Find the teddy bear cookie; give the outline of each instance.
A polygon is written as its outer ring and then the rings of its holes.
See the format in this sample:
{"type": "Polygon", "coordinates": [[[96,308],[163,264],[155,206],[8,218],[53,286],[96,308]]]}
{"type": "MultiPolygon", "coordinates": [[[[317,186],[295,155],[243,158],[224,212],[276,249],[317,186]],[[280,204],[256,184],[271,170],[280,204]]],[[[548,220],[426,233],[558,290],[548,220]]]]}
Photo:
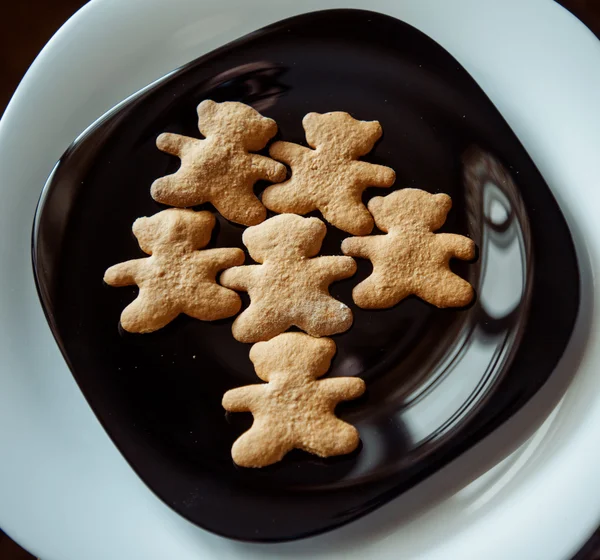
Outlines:
{"type": "Polygon", "coordinates": [[[356,263],[351,257],[337,256],[324,256],[313,258],[319,251],[326,233],[326,225],[317,218],[305,218],[292,214],[283,214],[270,218],[261,224],[245,229],[242,239],[252,258],[260,264],[235,267],[224,272],[221,277],[221,285],[240,291],[247,291],[251,301],[250,306],[237,317],[232,326],[233,337],[238,341],[251,343],[269,339],[295,326],[315,337],[326,336],[342,332],[350,328],[353,319],[351,310],[329,294],[328,287],[332,282],[352,276],[356,270],[356,263]]]}
{"type": "Polygon", "coordinates": [[[269,186],[263,193],[262,202],[266,207],[278,213],[289,212],[303,215],[314,210],[319,210],[327,222],[342,230],[355,235],[365,235],[370,233],[373,227],[373,218],[361,200],[362,193],[368,186],[389,187],[394,183],[395,173],[391,168],[357,160],[372,150],[375,143],[382,136],[382,129],[378,121],[358,121],[345,112],[333,112],[325,114],[309,113],[302,120],[307,142],[312,149],[288,142],[278,141],[272,145],[269,152],[272,158],[290,165],[292,172],[291,178],[281,184],[269,186]]]}
{"type": "Polygon", "coordinates": [[[462,307],[470,303],[474,295],[473,286],[450,270],[449,263],[451,257],[471,261],[475,256],[475,243],[470,239],[461,235],[432,233],[441,228],[452,205],[451,198],[445,194],[433,194],[417,189],[402,189],[394,192],[385,197],[375,197],[369,201],[368,206],[378,228],[388,234],[346,238],[341,245],[344,254],[370,259],[373,265],[373,273],[353,289],[353,299],[360,308],[377,309],[390,308],[409,295],[413,294],[438,307],[462,307]]]}
{"type": "Polygon", "coordinates": [[[335,343],[329,338],[313,338],[303,333],[291,332],[282,334],[266,342],[259,342],[251,348],[250,357],[259,378],[268,383],[245,386],[230,390],[223,397],[222,405],[229,412],[252,412],[254,419],[252,427],[235,441],[232,448],[232,458],[237,465],[244,467],[262,467],[278,462],[292,449],[300,449],[322,457],[327,457],[351,453],[359,444],[359,435],[356,428],[336,417],[334,411],[337,403],[357,398],[365,392],[364,380],[353,377],[339,377],[319,380],[328,370],[336,349],[335,343]]]}
{"type": "Polygon", "coordinates": [[[262,149],[277,132],[277,125],[274,121],[261,115],[250,106],[237,102],[217,103],[211,100],[204,100],[197,108],[199,129],[205,138],[198,139],[170,133],[162,133],[157,139],[158,149],[181,158],[181,166],[176,173],[158,179],[152,184],[151,195],[158,202],[175,207],[190,207],[209,202],[227,219],[247,226],[262,222],[266,217],[266,209],[253,192],[255,182],[262,179],[274,182],[282,181],[286,176],[285,166],[265,156],[251,153],[262,149]]]}
{"type": "Polygon", "coordinates": [[[215,220],[214,216],[208,211],[197,212],[180,209],[168,209],[152,216],[137,219],[133,226],[133,232],[142,250],[150,256],[121,263],[111,267],[105,272],[104,281],[111,286],[123,286],[136,285],[140,288],[137,298],[122,311],[121,324],[124,330],[135,333],[148,333],[162,328],[182,313],[204,321],[212,321],[233,316],[241,309],[241,301],[238,293],[216,284],[216,273],[222,269],[243,263],[245,257],[243,251],[237,248],[222,248],[198,251],[209,243],[215,220]]]}

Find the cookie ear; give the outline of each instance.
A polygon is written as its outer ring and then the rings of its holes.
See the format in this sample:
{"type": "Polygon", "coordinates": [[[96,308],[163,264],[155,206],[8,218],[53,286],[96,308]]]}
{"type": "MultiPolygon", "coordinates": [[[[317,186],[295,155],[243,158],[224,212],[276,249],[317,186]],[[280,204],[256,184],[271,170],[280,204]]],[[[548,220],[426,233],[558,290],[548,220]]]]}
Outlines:
{"type": "MultiPolygon", "coordinates": [[[[310,337],[304,339],[304,343],[314,347],[310,349],[311,355],[314,361],[310,365],[312,375],[316,378],[323,376],[330,369],[332,360],[335,355],[337,350],[335,342],[329,338],[314,338],[310,337]]],[[[303,335],[303,337],[307,337],[307,335],[303,335]]]]}
{"type": "Polygon", "coordinates": [[[312,112],[307,114],[306,114],[302,121],[302,124],[305,131],[305,134],[308,145],[315,149],[320,142],[319,127],[320,129],[320,122],[323,115],[318,113],[312,112]]]}
{"type": "Polygon", "coordinates": [[[264,148],[270,139],[277,134],[278,127],[274,120],[263,116],[256,112],[256,114],[252,116],[253,118],[247,120],[246,127],[243,139],[244,146],[250,151],[258,151],[264,148]]]}
{"type": "Polygon", "coordinates": [[[260,263],[264,262],[265,257],[269,252],[269,238],[264,236],[263,232],[265,228],[260,228],[261,224],[249,227],[245,229],[242,235],[242,241],[248,250],[249,254],[255,261],[260,263]]]}
{"type": "Polygon", "coordinates": [[[386,198],[392,197],[393,193],[387,197],[379,196],[370,199],[367,205],[369,211],[373,217],[377,228],[384,232],[388,232],[389,227],[391,227],[389,212],[390,203],[392,199],[387,202],[386,198]]]}
{"type": "Polygon", "coordinates": [[[365,136],[370,144],[369,152],[373,148],[374,144],[382,137],[383,131],[381,125],[378,121],[365,121],[362,123],[365,129],[365,136]]]}
{"type": "Polygon", "coordinates": [[[302,123],[304,130],[313,129],[318,123],[319,119],[322,115],[318,113],[314,112],[310,112],[303,117],[302,123]]]}
{"type": "Polygon", "coordinates": [[[433,205],[436,209],[431,212],[430,225],[433,231],[435,231],[443,226],[446,220],[447,215],[452,206],[452,200],[450,196],[443,193],[432,195],[433,205]]]}
{"type": "Polygon", "coordinates": [[[198,127],[201,133],[205,135],[208,135],[212,129],[211,123],[216,117],[218,110],[218,103],[208,99],[201,102],[197,107],[198,121],[198,127]]]}
{"type": "Polygon", "coordinates": [[[196,227],[206,229],[212,230],[216,222],[215,216],[211,212],[207,211],[197,211],[189,210],[194,213],[192,215],[196,227]]]}
{"type": "Polygon", "coordinates": [[[379,196],[371,198],[367,205],[369,210],[376,220],[379,214],[380,215],[383,207],[384,201],[384,197],[379,196]]]}
{"type": "Polygon", "coordinates": [[[315,217],[303,218],[307,233],[306,238],[306,243],[304,244],[305,254],[308,257],[316,256],[319,252],[327,232],[327,227],[323,221],[315,217]]]}
{"type": "Polygon", "coordinates": [[[449,212],[452,206],[452,201],[450,196],[444,193],[441,193],[433,195],[435,200],[436,204],[441,211],[449,212]]]}
{"type": "Polygon", "coordinates": [[[214,216],[211,212],[205,211],[196,212],[189,210],[193,214],[190,214],[190,221],[191,229],[190,236],[194,249],[199,249],[204,247],[209,243],[216,220],[214,216]]]}
{"type": "Polygon", "coordinates": [[[216,112],[218,104],[214,100],[206,99],[200,103],[197,107],[197,113],[199,117],[208,117],[213,116],[216,112]]]}
{"type": "Polygon", "coordinates": [[[270,378],[270,374],[272,370],[272,365],[270,359],[270,347],[269,342],[258,342],[253,345],[250,350],[249,357],[254,367],[257,376],[262,380],[268,382],[270,378]]]}
{"type": "Polygon", "coordinates": [[[151,255],[158,241],[157,236],[156,218],[154,217],[143,217],[136,219],[132,227],[132,230],[134,235],[138,241],[140,248],[147,254],[151,255]]]}

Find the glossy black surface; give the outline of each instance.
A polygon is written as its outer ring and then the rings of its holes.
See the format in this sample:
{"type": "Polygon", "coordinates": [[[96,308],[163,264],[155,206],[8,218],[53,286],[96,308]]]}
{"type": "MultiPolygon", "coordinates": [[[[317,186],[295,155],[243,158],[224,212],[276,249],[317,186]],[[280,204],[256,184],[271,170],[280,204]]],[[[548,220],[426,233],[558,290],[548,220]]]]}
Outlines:
{"type": "MultiPolygon", "coordinates": [[[[268,541],[292,539],[330,529],[366,513],[420,481],[479,440],[518,410],[547,380],[569,340],[579,305],[578,269],[570,234],[550,191],[513,133],[479,87],[449,54],[423,34],[393,18],[368,12],[347,10],[308,14],[270,26],[193,62],[107,115],[81,136],[60,161],[42,196],[34,230],[34,266],[41,298],[54,334],[85,396],[122,453],[152,490],[183,516],[208,529],[233,538],[268,541]],[[175,171],[179,160],[155,149],[155,137],[164,130],[198,137],[195,107],[204,98],[245,101],[278,122],[281,139],[304,143],[301,119],[308,111],[346,110],[361,120],[379,119],[385,135],[366,160],[391,166],[398,172],[395,188],[412,187],[451,194],[455,205],[443,230],[472,236],[478,244],[480,257],[474,264],[456,263],[455,270],[474,284],[479,298],[468,310],[438,310],[412,297],[391,310],[373,312],[357,309],[351,301],[351,288],[370,273],[370,263],[361,259],[356,277],[333,285],[331,292],[354,309],[355,323],[350,332],[334,337],[339,349],[330,375],[361,375],[368,385],[366,396],[337,410],[361,430],[362,447],[349,456],[323,460],[295,451],[277,465],[261,470],[237,469],[230,459],[231,442],[251,423],[250,415],[225,415],[219,401],[226,389],[257,381],[248,358],[249,347],[231,337],[231,320],[205,324],[182,316],[162,331],[149,335],[131,335],[120,331],[117,320],[123,307],[135,297],[135,288],[109,289],[101,280],[106,267],[142,255],[130,230],[135,218],[161,210],[148,193],[153,179],[175,171]]],[[[243,228],[219,218],[211,245],[240,247],[243,228]]],[[[338,255],[342,233],[330,227],[322,253],[338,255]]],[[[371,188],[364,199],[386,191],[371,188]]]]}

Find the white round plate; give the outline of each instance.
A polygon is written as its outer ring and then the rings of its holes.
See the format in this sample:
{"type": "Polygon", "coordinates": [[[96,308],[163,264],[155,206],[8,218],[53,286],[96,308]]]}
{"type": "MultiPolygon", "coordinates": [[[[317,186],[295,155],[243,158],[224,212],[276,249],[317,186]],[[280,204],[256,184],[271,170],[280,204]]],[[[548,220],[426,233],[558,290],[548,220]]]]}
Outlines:
{"type": "Polygon", "coordinates": [[[0,445],[0,528],[44,560],[117,560],[307,558],[562,560],[569,558],[600,522],[600,444],[600,345],[593,344],[598,326],[599,295],[593,284],[600,271],[600,187],[600,42],[578,21],[550,0],[380,0],[339,2],[334,0],[94,0],[73,17],[46,46],[23,80],[0,123],[0,445]],[[424,31],[452,53],[478,81],[518,135],[558,199],[573,232],[582,269],[582,309],[574,338],[552,379],[528,405],[486,440],[416,488],[362,519],[325,535],[287,544],[251,545],[222,539],[189,524],[163,504],[138,479],[106,435],[80,393],[51,336],[35,292],[30,259],[31,224],[39,193],[56,160],[81,131],[119,101],[175,68],[227,42],[270,23],[304,12],[335,7],[359,7],[393,15],[424,31]]]}

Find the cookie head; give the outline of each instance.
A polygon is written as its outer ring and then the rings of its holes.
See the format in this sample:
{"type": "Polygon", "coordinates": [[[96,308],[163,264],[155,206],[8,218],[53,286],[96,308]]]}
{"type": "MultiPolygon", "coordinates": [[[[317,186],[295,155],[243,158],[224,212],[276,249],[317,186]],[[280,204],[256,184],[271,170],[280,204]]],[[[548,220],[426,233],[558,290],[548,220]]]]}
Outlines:
{"type": "Polygon", "coordinates": [[[370,152],[376,142],[382,135],[381,125],[376,121],[360,121],[353,118],[350,114],[343,112],[330,112],[325,114],[313,113],[308,113],[302,121],[308,143],[311,147],[316,148],[321,145],[326,145],[328,150],[354,158],[362,156],[370,152]]]}
{"type": "Polygon", "coordinates": [[[268,341],[254,344],[250,351],[250,358],[259,377],[267,382],[279,374],[290,374],[312,378],[318,378],[322,376],[329,370],[332,359],[336,351],[336,344],[330,338],[315,338],[301,332],[287,332],[279,335],[268,341]]]}
{"type": "Polygon", "coordinates": [[[262,149],[277,132],[277,126],[274,120],[263,116],[250,106],[236,102],[224,102],[220,103],[210,100],[204,100],[197,107],[199,131],[206,137],[214,135],[219,136],[228,141],[240,144],[248,151],[257,151],[262,149]]]}
{"type": "Polygon", "coordinates": [[[157,250],[179,247],[189,250],[199,249],[207,245],[210,240],[212,230],[215,224],[215,217],[208,211],[196,212],[192,210],[174,209],[168,209],[149,217],[143,217],[136,220],[133,225],[133,232],[142,250],[150,255],[157,250]]]}
{"type": "Polygon", "coordinates": [[[433,194],[417,189],[406,189],[396,191],[384,197],[373,197],[368,204],[368,208],[375,220],[377,227],[386,233],[391,227],[401,227],[407,224],[417,224],[431,231],[435,231],[443,225],[452,204],[450,196],[443,194],[433,194]]]}
{"type": "Polygon", "coordinates": [[[326,233],[326,225],[317,218],[306,218],[293,214],[279,214],[258,225],[247,228],[244,232],[242,239],[250,254],[255,261],[262,263],[268,258],[301,257],[311,257],[317,255],[320,249],[326,233]]]}

